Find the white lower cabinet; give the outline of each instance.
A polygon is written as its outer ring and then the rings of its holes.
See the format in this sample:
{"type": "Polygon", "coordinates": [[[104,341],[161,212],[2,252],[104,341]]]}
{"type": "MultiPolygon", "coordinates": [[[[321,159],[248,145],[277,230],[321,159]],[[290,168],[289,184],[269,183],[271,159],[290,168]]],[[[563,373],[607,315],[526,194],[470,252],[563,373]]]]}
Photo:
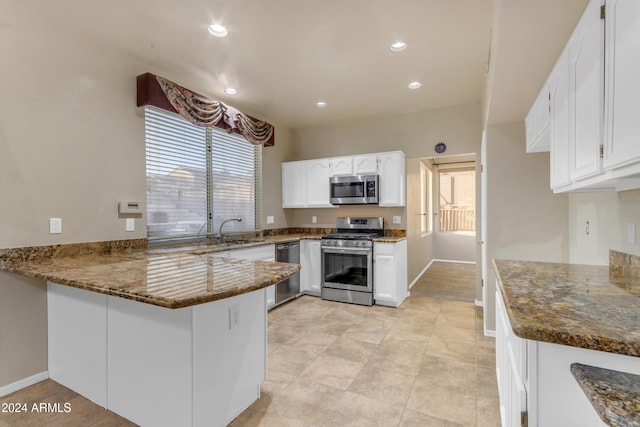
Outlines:
{"type": "Polygon", "coordinates": [[[301,285],[301,292],[317,296],[320,296],[321,288],[321,244],[320,240],[302,239],[300,242],[300,255],[301,273],[300,277],[301,285]]]}
{"type": "Polygon", "coordinates": [[[602,426],[595,411],[570,371],[571,364],[576,362],[634,374],[640,374],[640,364],[637,357],[628,356],[520,338],[514,335],[502,295],[497,282],[496,303],[496,366],[502,422],[503,427],[521,427],[521,414],[526,414],[529,427],[563,426],[568,427],[602,426]]]}
{"type": "Polygon", "coordinates": [[[407,240],[402,240],[396,243],[384,242],[374,242],[373,252],[374,262],[374,273],[373,277],[374,287],[374,296],[375,304],[397,307],[408,297],[407,268],[407,240]]]}

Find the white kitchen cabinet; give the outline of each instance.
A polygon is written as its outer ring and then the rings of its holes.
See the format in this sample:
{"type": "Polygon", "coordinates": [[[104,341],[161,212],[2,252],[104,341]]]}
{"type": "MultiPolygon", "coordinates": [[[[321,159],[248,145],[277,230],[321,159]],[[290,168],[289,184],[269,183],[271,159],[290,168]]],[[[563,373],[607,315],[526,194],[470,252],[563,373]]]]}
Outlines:
{"type": "Polygon", "coordinates": [[[498,282],[496,284],[496,368],[502,423],[505,427],[520,426],[520,413],[527,412],[529,427],[564,426],[569,427],[600,426],[593,408],[570,371],[571,364],[576,362],[629,373],[640,374],[640,367],[637,357],[623,355],[520,338],[514,334],[498,282]]]}
{"type": "Polygon", "coordinates": [[[305,161],[307,177],[306,182],[306,206],[311,207],[331,207],[330,200],[330,193],[329,178],[331,174],[329,159],[317,159],[313,160],[305,161]]]}
{"type": "Polygon", "coordinates": [[[550,159],[551,163],[550,174],[550,185],[552,190],[570,184],[569,169],[570,120],[569,99],[570,82],[569,73],[569,57],[566,49],[561,55],[556,64],[551,74],[549,87],[550,91],[550,104],[551,108],[550,131],[550,159]]]}
{"type": "Polygon", "coordinates": [[[600,153],[602,142],[604,71],[604,22],[601,18],[601,10],[602,0],[591,0],[588,5],[569,42],[567,48],[569,63],[569,73],[571,86],[569,92],[570,105],[569,103],[571,128],[570,135],[569,153],[570,165],[569,172],[570,180],[575,181],[598,174],[602,171],[602,163],[600,153]]]}
{"type": "Polygon", "coordinates": [[[404,153],[400,151],[395,152],[381,153],[378,154],[379,164],[378,163],[379,184],[379,206],[405,206],[406,202],[406,184],[405,161],[405,157],[404,153]]]}
{"type": "Polygon", "coordinates": [[[388,242],[374,242],[373,252],[374,262],[374,274],[373,278],[374,286],[374,296],[375,304],[397,307],[409,296],[408,290],[407,273],[407,240],[403,240],[394,243],[388,242]]]}
{"type": "Polygon", "coordinates": [[[496,293],[496,370],[500,400],[500,413],[503,426],[520,426],[522,414],[527,412],[526,357],[526,340],[517,337],[512,330],[499,289],[496,293]]]}
{"type": "Polygon", "coordinates": [[[636,0],[606,0],[606,78],[605,89],[606,97],[605,112],[606,116],[605,147],[603,165],[605,169],[610,169],[640,162],[640,144],[638,140],[640,133],[640,120],[638,120],[638,101],[640,97],[640,86],[637,81],[640,74],[640,17],[640,3],[636,0]]]}
{"type": "Polygon", "coordinates": [[[306,198],[307,194],[306,181],[307,176],[306,165],[305,161],[297,161],[295,162],[290,162],[282,163],[282,207],[287,208],[306,207],[307,202],[306,198]]]}
{"type": "Polygon", "coordinates": [[[549,132],[550,116],[550,97],[548,83],[545,83],[525,119],[526,145],[526,153],[539,152],[550,151],[550,136],[549,132]]]}
{"type": "Polygon", "coordinates": [[[317,296],[320,296],[321,288],[321,244],[320,240],[302,239],[300,242],[300,255],[301,273],[300,277],[301,285],[301,292],[317,296]]]}
{"type": "Polygon", "coordinates": [[[331,176],[353,175],[353,157],[349,156],[350,157],[344,157],[334,158],[330,159],[331,169],[331,176]]]}
{"type": "Polygon", "coordinates": [[[354,175],[374,175],[378,173],[378,157],[375,153],[371,155],[366,155],[354,156],[353,161],[354,175]]]}

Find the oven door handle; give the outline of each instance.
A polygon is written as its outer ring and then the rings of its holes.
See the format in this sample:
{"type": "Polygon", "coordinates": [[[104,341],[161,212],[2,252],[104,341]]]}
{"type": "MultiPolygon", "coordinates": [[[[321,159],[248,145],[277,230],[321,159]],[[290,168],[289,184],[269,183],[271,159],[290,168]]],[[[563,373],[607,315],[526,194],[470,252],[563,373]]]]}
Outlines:
{"type": "Polygon", "coordinates": [[[338,247],[326,247],[321,250],[325,253],[335,253],[339,254],[346,253],[352,253],[365,254],[365,255],[371,252],[373,248],[356,248],[352,247],[348,248],[338,247]]]}

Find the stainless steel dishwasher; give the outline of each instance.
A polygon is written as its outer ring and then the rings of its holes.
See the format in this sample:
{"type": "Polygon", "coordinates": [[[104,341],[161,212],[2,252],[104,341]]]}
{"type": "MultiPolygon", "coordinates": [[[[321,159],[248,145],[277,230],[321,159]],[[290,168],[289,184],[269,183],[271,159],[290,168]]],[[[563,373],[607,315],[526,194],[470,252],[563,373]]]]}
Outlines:
{"type": "MultiPolygon", "coordinates": [[[[296,297],[300,291],[300,272],[297,272],[288,279],[276,285],[275,305],[278,305],[288,300],[296,297]]],[[[298,240],[297,242],[285,243],[276,245],[275,250],[276,251],[275,258],[277,262],[285,262],[299,264],[300,262],[300,244],[298,240]]]]}

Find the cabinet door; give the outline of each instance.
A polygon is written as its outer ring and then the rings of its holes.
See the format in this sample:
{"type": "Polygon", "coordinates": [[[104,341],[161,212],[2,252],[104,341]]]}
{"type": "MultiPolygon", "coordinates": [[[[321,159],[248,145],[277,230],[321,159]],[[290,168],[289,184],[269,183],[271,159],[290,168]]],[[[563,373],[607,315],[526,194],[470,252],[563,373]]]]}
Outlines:
{"type": "Polygon", "coordinates": [[[605,169],[610,169],[628,164],[635,163],[640,160],[640,121],[638,115],[638,101],[640,97],[640,85],[637,80],[640,75],[640,28],[640,2],[636,0],[607,0],[606,5],[606,97],[606,115],[605,148],[603,165],[605,169]]]}
{"type": "Polygon", "coordinates": [[[301,292],[311,292],[320,294],[321,274],[320,266],[321,260],[320,241],[310,240],[306,240],[302,239],[300,243],[301,258],[300,262],[301,266],[301,292]]]}
{"type": "Polygon", "coordinates": [[[331,166],[331,176],[347,175],[353,175],[353,157],[341,157],[339,158],[334,158],[330,160],[331,166]]]}
{"type": "Polygon", "coordinates": [[[331,206],[330,201],[330,189],[329,185],[330,169],[329,159],[318,159],[316,160],[311,160],[306,162],[307,178],[306,192],[307,196],[307,206],[312,207],[324,207],[331,206]]]}
{"type": "Polygon", "coordinates": [[[282,164],[282,196],[283,200],[282,207],[285,208],[306,207],[306,171],[305,162],[288,162],[282,164]]]}
{"type": "Polygon", "coordinates": [[[569,93],[570,87],[568,55],[566,49],[561,55],[552,73],[550,80],[550,100],[551,112],[550,131],[551,141],[550,158],[551,160],[550,181],[551,188],[555,189],[562,186],[570,183],[569,176],[570,111],[569,110],[569,93]]]}
{"type": "Polygon", "coordinates": [[[391,152],[389,153],[383,153],[378,155],[379,161],[379,206],[405,206],[405,187],[406,183],[405,170],[405,157],[403,152],[391,152]]]}
{"type": "Polygon", "coordinates": [[[357,175],[378,174],[378,155],[364,155],[362,156],[355,156],[353,159],[354,174],[357,175]]]}
{"type": "Polygon", "coordinates": [[[533,104],[530,111],[525,119],[525,125],[526,149],[527,153],[549,151],[549,125],[550,119],[549,90],[546,82],[533,104]]]}
{"type": "Polygon", "coordinates": [[[601,169],[600,146],[602,142],[603,99],[604,23],[600,16],[600,8],[602,0],[591,0],[586,9],[572,36],[567,49],[569,57],[571,86],[570,93],[571,128],[570,137],[570,179],[573,181],[600,173],[601,169]]]}
{"type": "Polygon", "coordinates": [[[390,244],[376,244],[377,250],[374,249],[374,298],[376,301],[393,302],[397,301],[396,288],[396,261],[393,253],[393,249],[391,249],[391,254],[381,249],[390,244]]]}

